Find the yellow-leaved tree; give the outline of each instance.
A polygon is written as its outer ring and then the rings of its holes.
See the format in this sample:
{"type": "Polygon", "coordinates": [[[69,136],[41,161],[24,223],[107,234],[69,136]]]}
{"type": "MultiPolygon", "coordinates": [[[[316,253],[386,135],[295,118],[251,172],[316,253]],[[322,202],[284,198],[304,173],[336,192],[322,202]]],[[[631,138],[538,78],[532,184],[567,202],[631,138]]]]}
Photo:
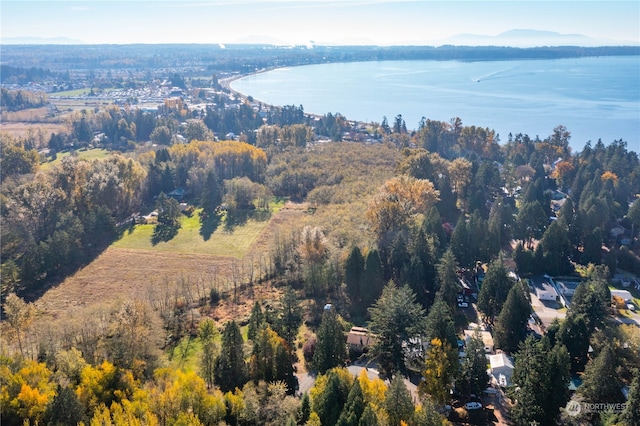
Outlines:
{"type": "Polygon", "coordinates": [[[450,391],[453,385],[453,381],[457,370],[457,364],[456,355],[449,343],[443,342],[437,338],[433,338],[430,343],[430,347],[426,357],[424,369],[422,374],[424,379],[418,386],[418,391],[422,397],[430,396],[433,401],[438,404],[445,404],[449,398],[450,391]]]}

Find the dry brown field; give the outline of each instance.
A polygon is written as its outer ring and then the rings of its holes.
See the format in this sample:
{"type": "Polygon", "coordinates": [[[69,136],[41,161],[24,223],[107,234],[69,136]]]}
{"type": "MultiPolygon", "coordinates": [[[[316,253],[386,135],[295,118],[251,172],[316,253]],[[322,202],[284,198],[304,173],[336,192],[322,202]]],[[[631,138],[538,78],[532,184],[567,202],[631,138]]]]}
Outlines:
{"type": "Polygon", "coordinates": [[[1,113],[0,126],[0,132],[6,133],[18,138],[23,138],[27,136],[30,131],[34,134],[43,131],[47,138],[52,133],[67,132],[68,128],[63,121],[63,115],[51,116],[49,107],[45,106],[44,107],[28,109],[14,112],[4,111],[1,113]]]}
{"type": "Polygon", "coordinates": [[[45,319],[60,320],[100,306],[110,306],[121,301],[134,299],[149,300],[151,293],[155,293],[183,291],[182,283],[186,283],[195,296],[207,292],[213,286],[227,292],[226,296],[210,314],[215,320],[224,321],[230,318],[243,318],[248,316],[255,299],[276,299],[280,292],[267,284],[255,284],[251,290],[241,290],[234,304],[229,294],[232,290],[234,276],[242,281],[241,273],[247,274],[248,263],[254,262],[254,267],[261,257],[266,260],[272,247],[272,242],[278,233],[282,233],[304,220],[306,206],[288,203],[273,217],[242,260],[233,257],[167,252],[157,252],[110,247],[89,264],[56,286],[49,289],[35,303],[40,316],[45,319]]]}
{"type": "Polygon", "coordinates": [[[66,132],[67,128],[65,125],[57,123],[44,123],[14,122],[5,122],[3,120],[0,124],[0,132],[7,133],[17,138],[23,138],[27,136],[30,130],[36,133],[41,130],[48,136],[52,133],[66,132]]]}

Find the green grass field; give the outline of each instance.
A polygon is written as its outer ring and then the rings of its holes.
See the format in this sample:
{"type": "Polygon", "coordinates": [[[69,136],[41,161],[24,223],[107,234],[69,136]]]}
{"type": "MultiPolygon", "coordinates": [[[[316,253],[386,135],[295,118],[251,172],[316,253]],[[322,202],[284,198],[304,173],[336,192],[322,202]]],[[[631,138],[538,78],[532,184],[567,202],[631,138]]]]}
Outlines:
{"type": "MultiPolygon", "coordinates": [[[[155,225],[145,224],[135,226],[132,232],[125,232],[122,238],[114,243],[114,247],[121,248],[168,252],[175,252],[199,254],[206,254],[218,256],[229,256],[241,258],[245,255],[269,222],[268,217],[261,220],[249,219],[243,224],[236,226],[231,230],[226,229],[224,219],[222,219],[218,226],[208,239],[201,235],[200,210],[196,211],[191,217],[181,216],[180,221],[181,227],[175,237],[169,241],[153,245],[151,241],[155,225]]],[[[272,205],[272,212],[277,211],[282,204],[272,205]]]]}
{"type": "MultiPolygon", "coordinates": [[[[109,155],[109,151],[100,148],[88,149],[90,150],[83,149],[75,151],[78,155],[78,158],[81,159],[88,160],[98,158],[104,158],[109,155]]],[[[61,162],[63,158],[70,155],[70,151],[65,151],[57,154],[56,160],[43,163],[40,166],[41,169],[46,169],[52,167],[57,164],[61,162]]]]}
{"type": "MultiPolygon", "coordinates": [[[[173,367],[178,368],[186,372],[191,371],[198,372],[199,370],[200,358],[202,350],[202,343],[199,337],[184,336],[176,346],[167,351],[167,355],[173,367]]],[[[241,326],[242,335],[245,342],[248,340],[248,326],[241,326]]],[[[220,350],[221,344],[221,334],[219,334],[215,340],[220,350]]],[[[222,328],[218,331],[222,332],[222,328]]]]}
{"type": "Polygon", "coordinates": [[[81,88],[83,89],[78,89],[63,91],[51,93],[51,96],[59,96],[64,97],[77,96],[88,95],[90,92],[90,88],[81,88]]]}

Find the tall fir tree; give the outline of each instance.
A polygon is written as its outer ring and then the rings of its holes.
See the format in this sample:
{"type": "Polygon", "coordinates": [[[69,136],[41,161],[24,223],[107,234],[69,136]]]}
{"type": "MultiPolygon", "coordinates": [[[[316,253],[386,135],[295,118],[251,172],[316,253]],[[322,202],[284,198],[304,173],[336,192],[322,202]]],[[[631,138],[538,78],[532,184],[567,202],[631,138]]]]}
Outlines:
{"type": "Polygon", "coordinates": [[[280,300],[280,306],[278,312],[277,328],[278,334],[284,338],[291,354],[295,351],[295,341],[299,328],[302,324],[303,320],[303,313],[296,294],[292,287],[288,286],[285,290],[280,300]]]}
{"type": "Polygon", "coordinates": [[[486,388],[489,383],[489,377],[487,373],[487,361],[483,341],[478,328],[475,333],[468,341],[465,348],[465,354],[461,362],[460,374],[458,376],[456,382],[456,388],[462,395],[480,395],[486,388]]]}
{"type": "Polygon", "coordinates": [[[507,298],[496,321],[494,329],[495,339],[496,346],[510,353],[515,352],[520,342],[524,340],[526,336],[528,319],[532,311],[530,303],[528,299],[528,293],[522,282],[515,284],[509,291],[507,298]]]}
{"type": "Polygon", "coordinates": [[[347,357],[346,341],[343,329],[338,317],[338,314],[333,307],[324,311],[320,326],[317,332],[317,340],[312,363],[314,368],[321,374],[323,374],[330,369],[339,366],[343,365],[347,357]]]}
{"type": "Polygon", "coordinates": [[[352,306],[356,310],[361,310],[361,290],[363,286],[363,279],[365,268],[365,260],[358,246],[354,246],[348,256],[345,263],[345,281],[346,287],[352,306]]]}
{"type": "Polygon", "coordinates": [[[501,258],[494,260],[490,263],[486,274],[481,286],[478,296],[478,301],[477,308],[487,319],[491,324],[499,314],[513,284],[513,280],[510,278],[501,258]]]}
{"type": "Polygon", "coordinates": [[[399,374],[396,374],[391,381],[387,390],[385,398],[384,407],[389,417],[389,424],[398,425],[402,422],[408,423],[412,419],[414,411],[414,405],[409,392],[404,382],[403,376],[399,374]]]}
{"type": "Polygon", "coordinates": [[[458,265],[456,257],[451,249],[448,249],[443,255],[436,267],[437,273],[437,279],[439,287],[436,296],[440,298],[450,306],[452,312],[456,312],[457,305],[456,303],[456,299],[460,286],[457,275],[458,265]]]}
{"type": "Polygon", "coordinates": [[[337,423],[338,426],[358,426],[360,419],[361,418],[365,408],[364,396],[362,390],[359,380],[355,380],[349,392],[346,403],[340,416],[337,423]]]}
{"type": "Polygon", "coordinates": [[[415,295],[408,286],[397,287],[393,282],[389,282],[385,287],[380,297],[373,306],[369,308],[371,319],[369,324],[371,332],[376,334],[376,340],[371,350],[373,354],[379,357],[380,369],[389,377],[395,372],[407,373],[408,369],[405,357],[406,353],[412,353],[412,346],[417,346],[420,337],[424,334],[425,324],[425,314],[421,305],[417,303],[415,295]]]}
{"type": "Polygon", "coordinates": [[[253,341],[265,321],[265,317],[262,311],[261,305],[259,301],[255,301],[254,305],[250,314],[248,328],[248,339],[253,341]]]}
{"type": "Polygon", "coordinates": [[[366,309],[373,304],[378,298],[382,292],[384,285],[384,275],[380,257],[377,250],[370,250],[367,254],[365,261],[365,269],[362,281],[362,286],[360,292],[362,299],[362,304],[366,309]]]}
{"type": "Polygon", "coordinates": [[[241,389],[246,380],[246,366],[243,348],[244,343],[240,329],[238,325],[235,321],[228,321],[225,325],[222,335],[221,346],[221,351],[216,361],[214,371],[215,382],[223,392],[232,391],[237,387],[241,389]]]}
{"type": "Polygon", "coordinates": [[[640,424],[640,370],[634,369],[633,379],[630,386],[627,401],[624,409],[620,416],[621,419],[625,424],[634,425],[640,424]]]}
{"type": "Polygon", "coordinates": [[[437,337],[443,342],[447,342],[452,347],[457,347],[457,338],[454,319],[449,304],[438,298],[432,306],[426,318],[425,337],[428,342],[437,337]]]}
{"type": "Polygon", "coordinates": [[[583,381],[577,392],[584,397],[587,402],[599,403],[608,402],[623,402],[623,396],[621,392],[621,381],[619,376],[616,371],[617,363],[615,354],[611,346],[608,344],[602,348],[598,355],[588,363],[582,376],[583,381]]]}

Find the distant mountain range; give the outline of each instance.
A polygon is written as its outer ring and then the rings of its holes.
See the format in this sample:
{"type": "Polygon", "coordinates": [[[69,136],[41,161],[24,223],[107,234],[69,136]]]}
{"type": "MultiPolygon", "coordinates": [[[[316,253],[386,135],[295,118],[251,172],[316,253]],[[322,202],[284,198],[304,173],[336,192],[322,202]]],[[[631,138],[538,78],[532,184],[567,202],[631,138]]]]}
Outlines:
{"type": "MultiPolygon", "coordinates": [[[[410,40],[393,44],[397,45],[418,46],[440,46],[444,45],[465,46],[504,46],[525,48],[530,47],[557,46],[576,46],[589,47],[612,46],[640,46],[640,41],[624,41],[590,37],[580,34],[564,34],[556,32],[526,29],[514,29],[495,35],[461,34],[443,39],[433,40],[410,40]]],[[[0,40],[0,44],[52,44],[63,45],[86,44],[82,41],[65,37],[53,37],[49,38],[35,37],[7,37],[0,40]]],[[[231,41],[225,44],[258,44],[280,46],[288,46],[292,44],[270,36],[260,35],[249,35],[242,38],[231,41]]],[[[330,41],[310,41],[303,44],[310,48],[314,46],[338,46],[377,45],[373,40],[354,37],[354,38],[330,41]]]]}
{"type": "Polygon", "coordinates": [[[640,42],[613,40],[589,37],[581,34],[564,34],[556,32],[525,29],[513,29],[494,36],[471,34],[461,34],[444,39],[432,41],[426,44],[443,45],[474,46],[498,46],[523,47],[560,46],[582,46],[586,47],[609,46],[632,45],[639,45],[640,42]]]}
{"type": "Polygon", "coordinates": [[[49,38],[35,37],[3,37],[0,41],[1,44],[10,44],[14,45],[19,44],[40,44],[44,45],[48,44],[63,45],[73,45],[84,44],[84,42],[80,40],[63,37],[53,37],[49,38]]]}

